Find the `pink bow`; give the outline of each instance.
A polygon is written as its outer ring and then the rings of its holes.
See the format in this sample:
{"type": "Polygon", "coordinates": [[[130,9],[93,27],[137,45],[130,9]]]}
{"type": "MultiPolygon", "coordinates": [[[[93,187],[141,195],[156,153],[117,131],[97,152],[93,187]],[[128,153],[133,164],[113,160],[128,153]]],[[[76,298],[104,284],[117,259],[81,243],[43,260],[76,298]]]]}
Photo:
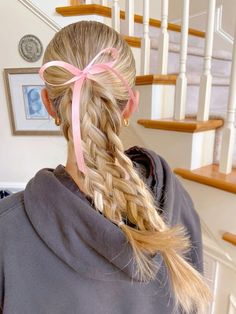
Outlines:
{"type": "MultiPolygon", "coordinates": [[[[130,109],[130,114],[137,110],[137,104],[136,99],[132,90],[126,81],[118,71],[113,68],[114,65],[118,58],[118,50],[114,48],[106,48],[99,52],[89,64],[82,70],[68,63],[61,61],[51,61],[45,64],[40,68],[39,73],[40,76],[45,83],[52,86],[61,86],[70,84],[74,82],[73,90],[72,103],[72,130],[74,145],[75,154],[78,168],[85,174],[86,172],[84,158],[82,150],[81,138],[80,125],[80,94],[83,83],[85,79],[89,79],[94,80],[93,75],[101,73],[106,71],[110,71],[119,78],[127,89],[129,93],[130,99],[133,103],[132,109],[130,109]],[[61,84],[54,84],[50,83],[44,79],[44,72],[48,67],[56,66],[61,67],[67,70],[74,75],[71,79],[61,84]],[[101,63],[95,64],[94,63],[102,53],[111,53],[113,61],[105,63],[101,63]]],[[[125,108],[122,113],[127,112],[127,108],[125,108]]]]}

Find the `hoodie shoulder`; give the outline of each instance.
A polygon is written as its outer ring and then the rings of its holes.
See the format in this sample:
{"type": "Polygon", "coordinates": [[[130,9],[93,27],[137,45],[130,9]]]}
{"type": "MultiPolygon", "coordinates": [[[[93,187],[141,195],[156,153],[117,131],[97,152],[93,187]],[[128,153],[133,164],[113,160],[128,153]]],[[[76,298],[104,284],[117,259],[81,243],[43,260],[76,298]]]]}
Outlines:
{"type": "Polygon", "coordinates": [[[18,208],[22,208],[23,204],[24,204],[23,199],[23,191],[16,193],[4,198],[5,199],[0,200],[0,223],[2,218],[3,217],[13,210],[17,209],[18,208]]]}
{"type": "MultiPolygon", "coordinates": [[[[13,218],[18,211],[23,207],[23,192],[19,192],[14,194],[13,194],[0,200],[0,314],[2,313],[4,294],[4,256],[5,246],[7,245],[8,241],[7,230],[11,231],[9,232],[15,234],[14,229],[15,227],[13,223],[12,225],[12,216],[13,218]],[[6,219],[4,218],[7,218],[7,222],[6,224],[6,219]],[[11,214],[12,212],[13,216],[11,214]]],[[[18,236],[16,233],[16,237],[18,236]]]]}

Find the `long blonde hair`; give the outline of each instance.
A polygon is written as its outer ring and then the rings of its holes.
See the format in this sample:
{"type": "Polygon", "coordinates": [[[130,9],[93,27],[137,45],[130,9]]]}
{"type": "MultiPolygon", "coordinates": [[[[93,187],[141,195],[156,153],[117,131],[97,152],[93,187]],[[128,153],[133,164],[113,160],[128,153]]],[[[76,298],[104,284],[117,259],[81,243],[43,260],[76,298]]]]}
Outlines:
{"type": "MultiPolygon", "coordinates": [[[[92,198],[95,208],[101,212],[105,217],[120,227],[126,236],[133,249],[139,277],[143,281],[149,281],[156,278],[156,266],[154,256],[157,252],[161,253],[169,272],[176,301],[185,311],[189,312],[197,308],[200,313],[208,302],[210,296],[209,291],[200,274],[186,262],[183,256],[189,248],[189,241],[185,234],[184,228],[180,226],[170,228],[159,215],[152,196],[149,190],[133,167],[131,160],[124,153],[124,149],[119,136],[123,120],[121,114],[129,98],[128,90],[117,77],[108,71],[96,75],[96,81],[86,80],[82,88],[80,103],[80,116],[82,145],[87,172],[86,176],[78,170],[78,174],[81,179],[84,192],[92,198]],[[130,224],[121,224],[126,220],[130,224]]],[[[116,47],[119,51],[119,58],[115,68],[127,81],[132,88],[135,83],[135,63],[131,50],[128,45],[117,32],[105,25],[97,22],[84,21],[67,26],[57,33],[47,47],[44,57],[44,63],[54,60],[62,60],[82,69],[103,49],[109,47],[116,47]]],[[[57,87],[47,86],[49,97],[62,120],[62,127],[64,135],[72,147],[73,141],[71,126],[71,107],[72,95],[71,86],[65,86],[57,87]]],[[[60,85],[72,77],[65,69],[53,67],[46,70],[45,77],[48,82],[60,85]]],[[[107,55],[101,55],[98,62],[106,62],[107,55]]]]}

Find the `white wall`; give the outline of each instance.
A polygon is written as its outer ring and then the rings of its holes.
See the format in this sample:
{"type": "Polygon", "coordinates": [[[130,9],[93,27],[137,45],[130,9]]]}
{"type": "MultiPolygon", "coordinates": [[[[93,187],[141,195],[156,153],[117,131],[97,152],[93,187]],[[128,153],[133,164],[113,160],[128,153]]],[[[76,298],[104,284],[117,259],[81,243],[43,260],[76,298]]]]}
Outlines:
{"type": "Polygon", "coordinates": [[[18,43],[22,36],[30,33],[36,35],[41,41],[45,47],[54,34],[54,31],[51,29],[27,9],[17,0],[6,1],[0,1],[0,16],[1,26],[0,30],[1,46],[1,50],[0,67],[1,71],[0,82],[0,163],[0,182],[26,182],[29,178],[33,176],[36,171],[43,167],[54,167],[59,163],[64,163],[66,154],[66,143],[62,137],[50,136],[13,136],[11,132],[10,123],[3,79],[3,68],[36,67],[41,65],[41,61],[34,63],[28,63],[21,58],[18,52],[18,43]]]}
{"type": "Polygon", "coordinates": [[[19,1],[30,7],[35,8],[37,11],[42,13],[42,15],[46,15],[49,21],[59,28],[63,27],[69,24],[82,20],[86,19],[87,20],[94,20],[102,22],[104,21],[104,18],[100,16],[72,16],[64,17],[56,12],[56,7],[60,7],[67,6],[69,5],[69,1],[63,0],[49,0],[51,1],[45,0],[17,0],[19,1]]]}

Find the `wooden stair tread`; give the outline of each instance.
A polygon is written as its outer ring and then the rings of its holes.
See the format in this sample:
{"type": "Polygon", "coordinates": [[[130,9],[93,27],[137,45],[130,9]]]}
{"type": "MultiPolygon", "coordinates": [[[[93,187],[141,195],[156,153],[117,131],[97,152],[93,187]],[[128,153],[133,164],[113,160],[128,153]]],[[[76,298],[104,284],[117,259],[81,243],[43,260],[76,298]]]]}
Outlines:
{"type": "Polygon", "coordinates": [[[233,193],[236,193],[236,168],[233,168],[231,173],[227,174],[227,175],[219,172],[219,165],[215,164],[211,164],[213,165],[206,166],[195,170],[190,170],[179,168],[174,169],[174,173],[186,179],[207,185],[223,190],[233,193]]]}
{"type": "MultiPolygon", "coordinates": [[[[106,17],[111,17],[111,8],[109,7],[104,6],[96,4],[79,4],[81,5],[66,6],[62,7],[58,7],[56,8],[56,12],[63,16],[89,15],[98,15],[106,17]]],[[[206,33],[195,29],[189,28],[189,34],[198,37],[204,38],[206,33]]],[[[170,23],[168,23],[168,29],[172,31],[181,32],[181,26],[176,24],[170,23]]],[[[159,20],[154,19],[150,18],[149,23],[149,25],[155,27],[160,28],[161,26],[161,21],[159,20]]],[[[135,14],[134,19],[135,23],[143,23],[143,17],[139,15],[135,14]]],[[[120,11],[120,17],[121,19],[125,19],[125,13],[124,11],[120,11]]]]}
{"type": "Polygon", "coordinates": [[[231,243],[231,244],[236,246],[236,235],[228,232],[225,232],[222,237],[222,239],[230,243],[231,243]]]}
{"type": "Polygon", "coordinates": [[[160,84],[175,85],[178,75],[176,74],[169,74],[163,75],[159,74],[161,75],[147,75],[137,76],[136,79],[136,85],[143,85],[160,84]]]}
{"type": "Polygon", "coordinates": [[[141,125],[142,125],[147,128],[166,130],[191,133],[200,132],[220,128],[223,124],[223,120],[219,119],[215,120],[216,119],[212,119],[207,121],[199,121],[191,119],[180,120],[168,119],[153,120],[147,119],[140,119],[136,122],[141,125]]]}

